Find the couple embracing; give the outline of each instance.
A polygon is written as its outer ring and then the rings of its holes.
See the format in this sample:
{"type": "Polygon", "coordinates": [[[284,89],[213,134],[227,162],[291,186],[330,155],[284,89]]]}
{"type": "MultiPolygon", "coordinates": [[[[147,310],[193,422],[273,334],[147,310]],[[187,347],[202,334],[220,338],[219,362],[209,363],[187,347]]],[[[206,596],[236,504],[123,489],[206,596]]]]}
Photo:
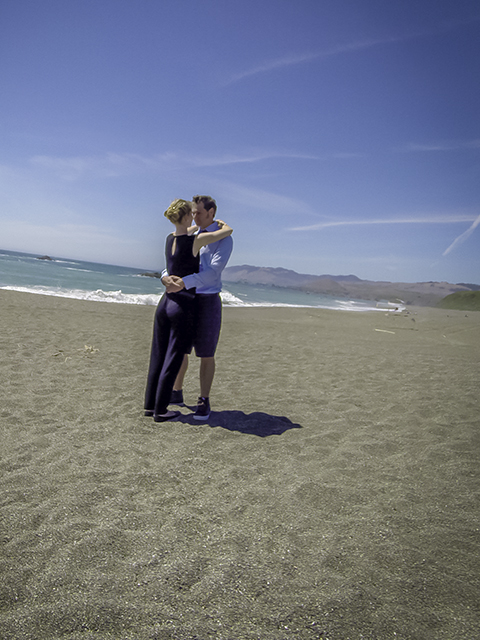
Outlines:
{"type": "Polygon", "coordinates": [[[215,371],[215,352],[220,332],[222,308],[220,293],[222,284],[221,275],[233,250],[232,229],[226,223],[215,219],[217,204],[210,196],[194,196],[192,202],[179,199],[172,202],[164,215],[175,225],[175,231],[167,237],[165,249],[166,268],[162,275],[162,282],[167,289],[159,302],[155,315],[151,353],[145,398],[145,415],[152,416],[157,423],[170,420],[180,415],[178,411],[167,410],[169,404],[183,405],[183,381],[188,365],[188,355],[194,346],[196,355],[200,360],[200,392],[194,416],[198,420],[207,420],[210,414],[209,397],[215,371]]]}

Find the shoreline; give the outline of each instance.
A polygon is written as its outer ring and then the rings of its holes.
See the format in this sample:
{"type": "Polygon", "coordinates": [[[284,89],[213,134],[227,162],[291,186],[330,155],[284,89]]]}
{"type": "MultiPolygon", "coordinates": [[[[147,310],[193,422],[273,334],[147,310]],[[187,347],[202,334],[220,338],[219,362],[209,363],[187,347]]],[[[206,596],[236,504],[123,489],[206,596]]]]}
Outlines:
{"type": "MultiPolygon", "coordinates": [[[[2,401],[1,405],[2,583],[0,590],[0,636],[7,638],[80,640],[86,635],[97,640],[195,640],[303,640],[372,637],[407,640],[472,639],[478,631],[479,452],[480,314],[417,306],[405,314],[369,312],[351,314],[329,309],[225,307],[212,398],[212,417],[204,424],[195,423],[187,406],[178,421],[158,424],[143,416],[143,396],[155,307],[100,303],[0,290],[2,401]]],[[[184,388],[187,405],[194,405],[198,391],[198,362],[192,357],[184,388]]]]}
{"type": "MultiPolygon", "coordinates": [[[[13,291],[19,293],[83,301],[99,302],[115,304],[124,304],[146,306],[156,306],[163,292],[151,293],[125,293],[120,290],[93,290],[71,289],[58,287],[54,288],[48,288],[42,285],[23,286],[5,285],[0,287],[0,291],[13,291]]],[[[321,309],[356,312],[389,311],[393,313],[407,311],[404,302],[390,302],[386,300],[365,300],[353,298],[338,298],[322,294],[314,294],[337,303],[338,306],[323,304],[313,305],[289,302],[263,302],[243,301],[225,287],[222,296],[224,308],[288,308],[321,309]]],[[[295,289],[284,288],[282,290],[295,294],[295,289]]],[[[277,287],[266,287],[274,289],[282,289],[277,287]]]]}

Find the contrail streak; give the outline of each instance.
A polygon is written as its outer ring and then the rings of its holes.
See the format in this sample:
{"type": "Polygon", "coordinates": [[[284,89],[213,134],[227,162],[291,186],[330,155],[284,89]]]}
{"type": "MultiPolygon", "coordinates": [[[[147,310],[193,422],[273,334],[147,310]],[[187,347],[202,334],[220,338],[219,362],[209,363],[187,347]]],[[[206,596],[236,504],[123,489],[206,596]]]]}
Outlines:
{"type": "Polygon", "coordinates": [[[445,256],[450,253],[450,252],[461,244],[468,239],[475,229],[480,223],[480,216],[479,215],[475,221],[472,224],[466,231],[457,237],[443,253],[442,255],[445,256]]]}

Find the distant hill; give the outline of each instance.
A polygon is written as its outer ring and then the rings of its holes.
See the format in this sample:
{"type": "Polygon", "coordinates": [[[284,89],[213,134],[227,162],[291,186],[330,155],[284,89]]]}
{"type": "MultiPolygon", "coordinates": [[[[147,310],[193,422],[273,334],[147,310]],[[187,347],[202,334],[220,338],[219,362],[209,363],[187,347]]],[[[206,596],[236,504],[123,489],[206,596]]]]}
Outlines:
{"type": "Polygon", "coordinates": [[[300,274],[292,270],[282,268],[262,267],[247,265],[227,267],[223,273],[224,282],[235,282],[255,285],[256,284],[288,288],[343,298],[352,298],[372,300],[388,300],[393,301],[400,300],[409,305],[434,306],[442,299],[452,293],[473,291],[478,285],[454,284],[443,282],[397,283],[385,281],[374,281],[362,280],[354,275],[331,275],[327,274],[318,276],[307,274],[300,274]]]}
{"type": "Polygon", "coordinates": [[[349,282],[360,282],[359,277],[352,275],[342,276],[324,275],[318,276],[307,274],[300,274],[292,270],[282,268],[264,267],[259,267],[248,265],[227,267],[223,273],[223,280],[233,282],[243,282],[253,284],[262,284],[289,288],[292,284],[296,287],[318,280],[330,280],[338,282],[342,281],[349,282]]]}
{"type": "Polygon", "coordinates": [[[479,291],[480,289],[480,285],[473,284],[467,283],[457,283],[458,285],[463,286],[473,291],[479,291]]]}
{"type": "Polygon", "coordinates": [[[228,267],[224,270],[222,276],[223,280],[233,282],[242,282],[250,284],[259,284],[291,288],[297,288],[316,277],[304,274],[299,274],[294,271],[281,268],[258,267],[247,265],[238,266],[228,267]]]}
{"type": "Polygon", "coordinates": [[[446,309],[451,309],[476,311],[480,311],[480,290],[474,291],[462,291],[451,294],[442,299],[437,305],[438,307],[446,309]]]}

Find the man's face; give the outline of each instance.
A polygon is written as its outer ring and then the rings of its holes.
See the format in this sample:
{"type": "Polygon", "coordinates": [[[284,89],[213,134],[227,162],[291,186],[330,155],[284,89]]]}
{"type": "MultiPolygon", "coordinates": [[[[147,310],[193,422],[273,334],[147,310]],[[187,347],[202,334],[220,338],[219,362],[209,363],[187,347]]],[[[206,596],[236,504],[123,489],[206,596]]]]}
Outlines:
{"type": "Polygon", "coordinates": [[[204,229],[213,223],[215,212],[214,208],[206,210],[202,202],[198,203],[193,203],[193,216],[195,224],[200,228],[204,229]]]}

